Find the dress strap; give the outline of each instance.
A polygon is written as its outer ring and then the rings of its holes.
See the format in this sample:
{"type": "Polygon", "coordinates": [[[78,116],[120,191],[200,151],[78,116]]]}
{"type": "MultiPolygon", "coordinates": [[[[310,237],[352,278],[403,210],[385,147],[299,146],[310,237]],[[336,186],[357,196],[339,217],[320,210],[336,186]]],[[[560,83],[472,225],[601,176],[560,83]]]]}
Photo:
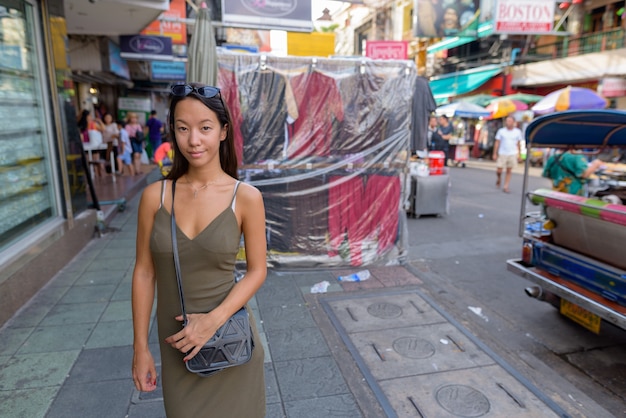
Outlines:
{"type": "Polygon", "coordinates": [[[231,208],[233,212],[235,211],[236,195],[238,188],[241,182],[238,180],[237,180],[234,188],[233,197],[231,203],[231,208]]]}
{"type": "Polygon", "coordinates": [[[165,193],[166,188],[166,184],[167,180],[163,179],[165,180],[162,180],[161,193],[161,197],[160,206],[159,208],[163,206],[165,193]]]}

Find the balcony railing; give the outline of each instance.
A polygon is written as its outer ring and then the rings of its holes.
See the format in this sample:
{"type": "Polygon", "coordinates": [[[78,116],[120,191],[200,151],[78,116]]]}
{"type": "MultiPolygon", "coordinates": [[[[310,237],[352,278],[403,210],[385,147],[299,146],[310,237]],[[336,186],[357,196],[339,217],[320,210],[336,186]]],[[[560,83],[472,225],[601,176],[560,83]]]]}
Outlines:
{"type": "Polygon", "coordinates": [[[538,61],[548,59],[554,59],[605,51],[612,50],[624,47],[624,30],[620,28],[611,30],[593,33],[574,38],[575,37],[565,37],[561,40],[554,43],[539,45],[529,49],[525,59],[528,61],[538,61]]]}

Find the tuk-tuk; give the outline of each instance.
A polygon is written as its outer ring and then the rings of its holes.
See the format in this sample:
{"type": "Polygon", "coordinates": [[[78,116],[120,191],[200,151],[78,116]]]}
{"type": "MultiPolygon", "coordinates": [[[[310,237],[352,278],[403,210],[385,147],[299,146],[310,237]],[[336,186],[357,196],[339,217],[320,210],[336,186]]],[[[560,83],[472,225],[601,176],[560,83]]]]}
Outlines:
{"type": "MultiPolygon", "coordinates": [[[[525,166],[519,233],[522,240],[521,258],[507,260],[507,269],[536,284],[525,289],[527,295],[555,305],[562,314],[598,334],[604,321],[626,330],[626,204],[616,196],[626,196],[626,168],[617,167],[597,173],[596,179],[602,181],[601,194],[592,191],[584,197],[547,189],[528,190],[528,174],[530,163],[527,159],[525,166]],[[529,202],[539,206],[540,210],[527,211],[529,202]]],[[[562,111],[538,118],[529,124],[525,133],[527,149],[538,148],[574,148],[588,152],[606,152],[613,148],[626,147],[626,112],[617,110],[562,111]]]]}

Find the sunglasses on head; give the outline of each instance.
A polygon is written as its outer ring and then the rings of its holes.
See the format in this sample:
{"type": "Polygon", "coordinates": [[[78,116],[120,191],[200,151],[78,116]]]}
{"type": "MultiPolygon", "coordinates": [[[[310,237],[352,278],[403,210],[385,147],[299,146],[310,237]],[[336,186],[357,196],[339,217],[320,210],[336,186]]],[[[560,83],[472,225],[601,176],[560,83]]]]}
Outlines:
{"type": "Polygon", "coordinates": [[[171,87],[171,92],[174,96],[183,97],[188,95],[193,92],[195,92],[199,95],[205,98],[212,98],[220,95],[221,100],[220,89],[212,86],[202,86],[198,87],[192,86],[188,84],[178,84],[171,87]]]}

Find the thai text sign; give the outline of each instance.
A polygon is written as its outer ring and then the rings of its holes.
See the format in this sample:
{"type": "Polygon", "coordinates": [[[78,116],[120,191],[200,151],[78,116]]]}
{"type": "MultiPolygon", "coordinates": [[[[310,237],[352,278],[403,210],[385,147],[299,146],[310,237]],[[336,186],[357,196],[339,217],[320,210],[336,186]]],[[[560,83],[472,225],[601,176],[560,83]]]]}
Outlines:
{"type": "Polygon", "coordinates": [[[553,1],[539,0],[497,0],[495,14],[495,33],[502,33],[529,34],[544,34],[552,31],[554,22],[554,13],[555,5],[553,1]]]}
{"type": "Polygon", "coordinates": [[[367,41],[366,46],[366,56],[373,59],[383,59],[406,60],[408,56],[408,41],[367,41]]]}

